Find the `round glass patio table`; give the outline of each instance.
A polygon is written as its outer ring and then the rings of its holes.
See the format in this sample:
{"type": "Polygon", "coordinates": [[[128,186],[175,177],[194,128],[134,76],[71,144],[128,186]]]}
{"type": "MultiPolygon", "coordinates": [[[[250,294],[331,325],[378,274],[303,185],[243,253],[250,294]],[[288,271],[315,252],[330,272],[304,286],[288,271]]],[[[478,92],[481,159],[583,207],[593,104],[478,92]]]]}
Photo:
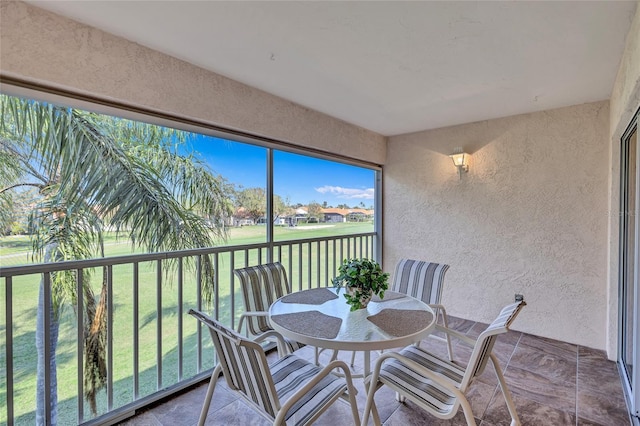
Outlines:
{"type": "Polygon", "coordinates": [[[364,377],[370,373],[370,351],[403,347],[420,341],[433,331],[435,323],[434,311],[424,302],[401,293],[386,291],[383,299],[374,296],[366,308],[350,311],[350,307],[343,295],[344,289],[339,292],[334,288],[316,288],[289,294],[275,301],[269,308],[269,319],[272,327],[285,337],[312,346],[329,349],[364,352],[364,377]]]}

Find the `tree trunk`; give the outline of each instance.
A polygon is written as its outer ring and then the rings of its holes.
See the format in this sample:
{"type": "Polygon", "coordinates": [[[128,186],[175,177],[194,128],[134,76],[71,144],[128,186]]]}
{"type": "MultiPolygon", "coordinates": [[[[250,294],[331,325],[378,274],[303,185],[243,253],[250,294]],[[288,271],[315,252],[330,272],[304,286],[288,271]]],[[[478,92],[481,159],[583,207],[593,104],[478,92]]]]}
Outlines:
{"type": "MultiPolygon", "coordinates": [[[[51,301],[48,309],[50,325],[49,330],[44,330],[44,318],[45,314],[44,297],[44,279],[42,279],[40,285],[37,315],[36,333],[37,365],[36,415],[36,426],[57,426],[57,375],[56,350],[58,341],[59,323],[59,317],[55,315],[51,301]],[[50,422],[45,415],[45,392],[50,392],[51,417],[50,422]],[[50,382],[50,389],[45,389],[45,362],[49,363],[51,375],[50,382]],[[50,355],[49,360],[45,360],[45,332],[48,332],[50,336],[50,355]]],[[[51,252],[55,249],[52,247],[47,247],[45,254],[45,262],[51,261],[51,252]]]]}

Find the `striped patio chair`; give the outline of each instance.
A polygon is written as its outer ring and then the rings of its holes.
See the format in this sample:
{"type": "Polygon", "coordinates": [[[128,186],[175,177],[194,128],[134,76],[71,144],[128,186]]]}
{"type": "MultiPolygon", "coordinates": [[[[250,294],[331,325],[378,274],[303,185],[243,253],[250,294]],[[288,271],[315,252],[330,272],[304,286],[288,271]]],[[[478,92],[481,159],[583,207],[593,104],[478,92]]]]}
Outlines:
{"type": "Polygon", "coordinates": [[[474,348],[468,364],[464,367],[434,355],[415,345],[408,346],[397,353],[388,352],[380,356],[376,362],[373,373],[365,382],[368,391],[367,400],[363,417],[363,424],[367,424],[370,410],[376,425],[381,423],[374,404],[374,394],[383,385],[387,385],[398,393],[436,417],[442,419],[450,419],[456,415],[458,408],[462,407],[467,424],[471,426],[476,425],[470,404],[465,395],[475,378],[482,374],[488,361],[491,360],[510,414],[512,426],[520,425],[516,410],[497,359],[492,350],[498,335],[506,332],[526,302],[522,301],[505,306],[496,319],[474,340],[464,334],[436,325],[439,330],[447,333],[474,348]]]}
{"type": "MultiPolygon", "coordinates": [[[[441,318],[443,326],[448,329],[448,320],[445,308],[441,303],[444,278],[445,274],[449,268],[449,265],[428,262],[409,259],[401,259],[396,266],[391,289],[393,291],[409,295],[429,304],[436,314],[436,319],[441,318]]],[[[438,340],[445,341],[447,345],[449,360],[453,362],[453,354],[449,334],[444,337],[432,334],[428,337],[438,340]]]]}
{"type": "Polygon", "coordinates": [[[291,354],[287,355],[268,365],[264,351],[259,342],[262,336],[269,335],[282,338],[276,331],[265,332],[257,341],[251,340],[228,328],[201,312],[190,309],[189,313],[208,327],[214,344],[219,362],[212,374],[198,424],[204,426],[211,400],[221,371],[230,390],[239,394],[250,406],[275,425],[310,425],[334,402],[339,398],[347,399],[351,406],[354,424],[359,425],[360,421],[350,370],[343,361],[334,361],[322,368],[291,354]],[[339,377],[331,371],[336,368],[342,371],[343,376],[339,377]]]}
{"type": "MultiPolygon", "coordinates": [[[[245,312],[241,315],[237,330],[241,334],[243,325],[245,325],[245,335],[250,336],[258,336],[266,332],[273,330],[268,321],[268,309],[275,300],[291,292],[285,269],[279,262],[275,262],[248,267],[235,269],[234,273],[240,281],[245,308],[245,312]]],[[[282,349],[291,353],[305,345],[285,338],[286,347],[282,349]]]]}

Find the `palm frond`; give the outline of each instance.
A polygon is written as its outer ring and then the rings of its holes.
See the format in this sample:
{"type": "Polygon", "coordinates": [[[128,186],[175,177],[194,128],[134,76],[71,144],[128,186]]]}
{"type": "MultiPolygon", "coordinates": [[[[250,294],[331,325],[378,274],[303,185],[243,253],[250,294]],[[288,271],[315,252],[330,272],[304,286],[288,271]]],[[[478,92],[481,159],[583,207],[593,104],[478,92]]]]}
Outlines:
{"type": "MultiPolygon", "coordinates": [[[[33,251],[45,261],[81,259],[104,255],[102,231],[106,225],[128,233],[134,243],[152,252],[213,246],[225,233],[218,221],[207,220],[220,217],[230,210],[224,180],[192,157],[179,155],[177,146],[188,139],[189,133],[107,117],[39,102],[0,95],[0,157],[13,160],[0,162],[0,181],[13,186],[19,177],[30,177],[39,184],[41,198],[30,216],[31,229],[37,230],[32,239],[33,251]],[[12,169],[6,164],[17,164],[12,169]]],[[[104,287],[98,303],[90,290],[88,276],[83,280],[85,295],[84,321],[87,332],[86,351],[87,367],[86,388],[91,407],[95,409],[95,395],[104,385],[104,319],[101,309],[107,297],[104,287]]],[[[57,319],[66,302],[77,303],[75,272],[55,274],[52,281],[53,302],[57,319]]],[[[213,264],[206,255],[201,262],[205,300],[210,300],[213,292],[213,264]]]]}

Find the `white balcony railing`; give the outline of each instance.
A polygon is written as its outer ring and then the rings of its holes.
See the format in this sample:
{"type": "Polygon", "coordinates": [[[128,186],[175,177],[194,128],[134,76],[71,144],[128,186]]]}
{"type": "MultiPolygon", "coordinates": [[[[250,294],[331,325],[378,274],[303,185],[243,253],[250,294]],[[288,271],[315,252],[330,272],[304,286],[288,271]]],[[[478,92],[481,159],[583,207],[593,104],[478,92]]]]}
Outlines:
{"type": "MultiPolygon", "coordinates": [[[[0,316],[0,424],[31,424],[35,423],[36,391],[36,364],[35,329],[39,287],[43,283],[45,303],[51,296],[51,274],[60,271],[75,271],[79,288],[89,276],[97,294],[105,281],[107,290],[106,309],[107,327],[106,350],[107,374],[106,389],[99,392],[97,399],[97,415],[92,414],[84,397],[85,360],[84,355],[85,327],[79,327],[74,312],[82,312],[82,292],[71,309],[61,312],[57,352],[58,424],[111,424],[131,415],[135,410],[206,379],[214,365],[214,355],[210,340],[186,313],[192,307],[210,312],[214,317],[235,328],[243,307],[241,294],[232,269],[272,261],[279,261],[284,265],[293,291],[315,287],[329,286],[342,259],[353,257],[376,258],[374,232],[352,235],[223,247],[9,267],[0,267],[0,306],[4,311],[0,316]],[[209,256],[215,268],[215,288],[211,304],[207,307],[202,298],[202,277],[200,265],[204,256],[209,256]]],[[[47,364],[45,368],[45,383],[51,383],[53,373],[47,364]]],[[[45,424],[50,424],[51,412],[49,408],[45,412],[45,424]]],[[[49,329],[49,313],[45,312],[45,330],[49,329]]],[[[49,407],[50,393],[45,391],[45,407],[49,407]]]]}

